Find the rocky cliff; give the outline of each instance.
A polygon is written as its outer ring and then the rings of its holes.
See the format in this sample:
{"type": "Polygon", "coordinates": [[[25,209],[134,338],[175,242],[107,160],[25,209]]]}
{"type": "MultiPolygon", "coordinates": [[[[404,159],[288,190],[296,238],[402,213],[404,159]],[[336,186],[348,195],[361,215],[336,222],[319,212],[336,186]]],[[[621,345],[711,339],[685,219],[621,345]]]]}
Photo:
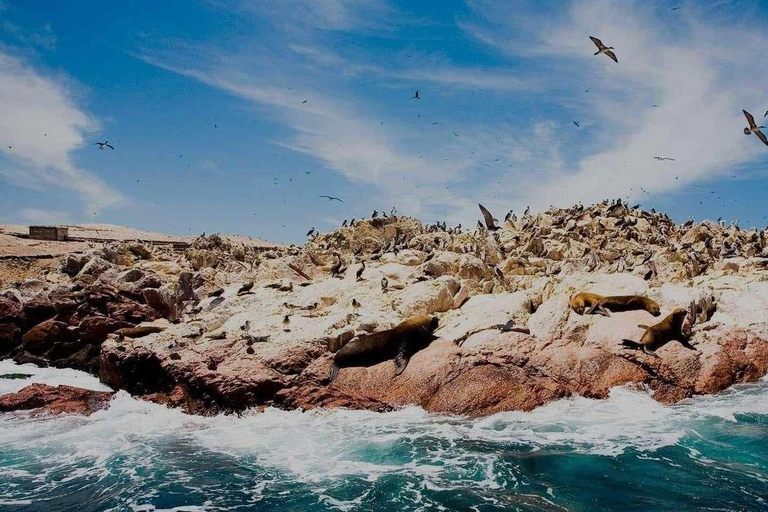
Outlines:
{"type": "Polygon", "coordinates": [[[676,225],[663,214],[608,202],[592,206],[558,209],[501,223],[501,230],[448,228],[403,217],[372,218],[313,238],[303,247],[253,248],[217,237],[202,237],[182,253],[125,242],[62,258],[60,271],[22,282],[0,294],[0,351],[18,360],[87,369],[112,387],[202,414],[271,405],[288,408],[345,407],[385,410],[413,403],[434,412],[479,416],[506,410],[527,410],[571,394],[602,398],[613,385],[645,385],[659,401],[670,403],[698,394],[715,393],[735,383],[755,381],[768,371],[768,277],[765,232],[711,223],[676,225]],[[327,380],[334,352],[356,337],[389,328],[403,320],[424,313],[440,318],[435,341],[414,355],[402,374],[396,377],[394,361],[341,369],[335,381],[327,380]],[[644,331],[638,325],[651,325],[661,320],[644,311],[615,312],[609,316],[578,314],[569,307],[569,298],[581,290],[604,295],[643,295],[658,302],[664,315],[679,307],[686,308],[687,347],[673,340],[650,354],[623,346],[622,339],[639,340],[644,331]]]}

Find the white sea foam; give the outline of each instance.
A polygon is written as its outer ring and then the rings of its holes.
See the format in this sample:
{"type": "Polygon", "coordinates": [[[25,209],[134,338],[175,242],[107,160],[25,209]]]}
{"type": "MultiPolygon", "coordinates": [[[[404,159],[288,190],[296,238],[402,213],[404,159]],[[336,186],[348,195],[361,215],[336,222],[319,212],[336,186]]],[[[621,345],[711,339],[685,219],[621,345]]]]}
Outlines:
{"type": "Polygon", "coordinates": [[[41,383],[53,386],[66,385],[100,391],[111,391],[109,387],[100,382],[97,378],[84,372],[69,369],[47,368],[42,368],[32,364],[19,365],[11,360],[0,360],[0,375],[18,373],[32,375],[27,379],[0,379],[0,395],[18,391],[32,383],[41,383]]]}
{"type": "MultiPolygon", "coordinates": [[[[768,413],[768,381],[753,385],[738,386],[719,395],[696,398],[675,406],[664,406],[642,391],[615,387],[606,401],[575,397],[554,402],[531,412],[506,412],[478,420],[432,415],[415,406],[388,413],[343,410],[283,411],[274,409],[237,416],[197,417],[133,398],[124,392],[117,393],[109,408],[87,417],[71,416],[44,418],[21,415],[0,415],[0,448],[21,447],[27,451],[45,453],[46,466],[73,467],[68,479],[82,477],[81,471],[103,478],[109,472],[107,461],[115,456],[131,457],[132,472],[123,473],[126,478],[140,480],[139,469],[150,469],[158,446],[183,442],[199,449],[233,456],[279,472],[291,481],[309,484],[323,503],[343,510],[358,507],[359,499],[345,501],[333,496],[328,487],[348,476],[372,483],[386,475],[408,475],[417,477],[426,490],[466,488],[491,490],[519,486],[518,476],[495,451],[486,449],[489,444],[519,450],[562,450],[613,457],[632,449],[649,458],[659,448],[679,444],[686,437],[697,437],[696,426],[713,418],[737,422],[739,415],[768,413]],[[87,459],[88,465],[75,464],[87,459]]],[[[70,370],[39,369],[3,363],[0,373],[29,372],[35,376],[22,384],[44,381],[99,387],[93,378],[70,370]]],[[[176,481],[186,481],[190,475],[181,470],[173,474],[176,481]]],[[[254,501],[260,500],[264,490],[254,485],[254,501]]],[[[0,470],[5,477],[21,468],[0,470]]],[[[421,490],[405,488],[400,492],[415,494],[421,490]]],[[[150,510],[140,503],[133,510],[150,510]]],[[[691,456],[703,462],[692,450],[691,456]]]]}

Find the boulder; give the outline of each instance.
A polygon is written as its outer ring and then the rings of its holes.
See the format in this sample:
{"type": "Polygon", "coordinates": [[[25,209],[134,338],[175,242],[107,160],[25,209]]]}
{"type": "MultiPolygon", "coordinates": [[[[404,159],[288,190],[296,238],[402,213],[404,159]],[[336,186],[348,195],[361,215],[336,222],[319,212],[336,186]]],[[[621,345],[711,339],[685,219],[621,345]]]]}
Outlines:
{"type": "Polygon", "coordinates": [[[15,393],[0,396],[0,411],[4,412],[33,410],[38,414],[72,414],[89,415],[97,411],[107,408],[114,394],[113,392],[96,391],[68,386],[51,386],[43,384],[32,384],[15,393]]]}

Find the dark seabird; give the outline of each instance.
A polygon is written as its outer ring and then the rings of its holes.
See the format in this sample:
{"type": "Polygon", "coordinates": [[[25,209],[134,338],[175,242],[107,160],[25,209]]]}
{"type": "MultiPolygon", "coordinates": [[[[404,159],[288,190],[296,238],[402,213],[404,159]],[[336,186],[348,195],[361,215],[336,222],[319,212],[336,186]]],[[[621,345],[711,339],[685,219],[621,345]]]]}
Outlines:
{"type": "Polygon", "coordinates": [[[361,306],[361,305],[355,298],[353,298],[351,304],[355,311],[356,313],[361,306]]]}
{"type": "Polygon", "coordinates": [[[306,237],[308,237],[314,234],[315,232],[315,228],[313,227],[307,232],[306,237]]]}
{"type": "Polygon", "coordinates": [[[317,197],[323,198],[327,198],[330,202],[331,201],[335,200],[343,203],[343,199],[342,201],[340,198],[327,195],[321,195],[317,197]]]}
{"type": "Polygon", "coordinates": [[[356,275],[356,281],[361,281],[362,279],[362,275],[366,267],[365,266],[365,261],[363,261],[361,267],[357,270],[356,275]]]}
{"type": "Polygon", "coordinates": [[[306,99],[301,102],[303,104],[307,103],[308,100],[306,99]]]}
{"type": "Polygon", "coordinates": [[[374,218],[378,217],[378,211],[376,210],[374,210],[372,214],[372,218],[374,218]]]}
{"type": "Polygon", "coordinates": [[[607,47],[603,44],[601,40],[592,36],[589,37],[599,50],[593,55],[604,54],[611,58],[614,62],[618,63],[618,59],[613,51],[610,51],[616,49],[612,47],[607,47]]]}
{"type": "Polygon", "coordinates": [[[97,142],[93,144],[99,146],[99,150],[103,150],[106,146],[107,147],[113,150],[115,149],[112,145],[107,142],[109,141],[106,141],[102,142],[97,142]]]}
{"type": "Polygon", "coordinates": [[[344,219],[343,224],[342,222],[341,227],[346,227],[348,222],[347,219],[344,219]]]}
{"type": "Polygon", "coordinates": [[[388,286],[388,280],[386,277],[382,277],[381,282],[381,287],[383,292],[387,292],[388,286]]]}
{"type": "Polygon", "coordinates": [[[290,317],[293,313],[292,312],[284,316],[282,323],[284,327],[284,332],[289,332],[290,330],[289,325],[290,327],[290,317]]]}
{"type": "Polygon", "coordinates": [[[220,297],[224,292],[224,288],[220,288],[208,294],[208,297],[220,297]]]}
{"type": "Polygon", "coordinates": [[[504,220],[505,222],[509,222],[511,218],[513,212],[511,209],[506,215],[504,220]]]}
{"type": "Polygon", "coordinates": [[[239,295],[247,294],[253,288],[254,284],[255,283],[251,281],[241,286],[237,293],[239,295]]]}
{"type": "Polygon", "coordinates": [[[412,99],[420,99],[420,97],[419,90],[416,90],[412,99]]]}
{"type": "Polygon", "coordinates": [[[580,124],[575,120],[573,120],[573,124],[577,127],[580,127],[580,124]]]}
{"type": "Polygon", "coordinates": [[[766,127],[762,126],[757,126],[755,122],[754,118],[750,113],[743,109],[743,112],[750,126],[744,128],[744,134],[747,135],[755,134],[764,144],[768,146],[768,140],[764,134],[759,130],[766,127]]]}
{"type": "Polygon", "coordinates": [[[497,221],[492,215],[482,204],[478,204],[485,221],[486,228],[490,231],[495,231],[501,228],[495,224],[497,221]]]}

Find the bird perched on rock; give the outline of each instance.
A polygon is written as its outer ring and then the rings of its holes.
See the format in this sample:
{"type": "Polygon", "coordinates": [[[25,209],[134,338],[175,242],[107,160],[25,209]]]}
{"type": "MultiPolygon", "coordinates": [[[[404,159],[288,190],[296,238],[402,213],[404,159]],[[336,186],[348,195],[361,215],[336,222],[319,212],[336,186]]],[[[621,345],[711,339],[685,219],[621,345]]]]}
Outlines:
{"type": "Polygon", "coordinates": [[[382,277],[381,282],[381,287],[383,292],[386,293],[388,290],[388,280],[386,277],[382,277]]]}
{"type": "Polygon", "coordinates": [[[246,283],[240,287],[237,293],[237,295],[242,295],[246,294],[250,292],[254,285],[253,281],[246,283]]]}
{"type": "Polygon", "coordinates": [[[343,224],[342,222],[341,227],[346,227],[348,222],[347,219],[344,219],[343,224]]]}
{"type": "Polygon", "coordinates": [[[354,298],[353,297],[351,304],[355,312],[355,314],[358,314],[358,311],[361,306],[361,304],[354,298]]]}
{"type": "Polygon", "coordinates": [[[308,237],[314,234],[315,232],[315,227],[313,227],[307,232],[306,237],[308,237]]]}
{"type": "Polygon", "coordinates": [[[208,294],[208,297],[220,297],[224,292],[224,288],[220,288],[208,294]]]}
{"type": "Polygon", "coordinates": [[[377,210],[374,210],[372,214],[371,218],[375,218],[378,217],[378,213],[379,214],[377,210]]]}
{"type": "Polygon", "coordinates": [[[282,322],[283,326],[283,330],[286,332],[290,332],[290,317],[294,313],[288,313],[290,314],[285,315],[282,322]]]}
{"type": "Polygon", "coordinates": [[[247,332],[250,330],[250,321],[246,320],[244,324],[240,327],[240,330],[247,332]]]}
{"type": "Polygon", "coordinates": [[[366,267],[365,265],[365,261],[363,261],[361,267],[357,270],[356,275],[356,281],[361,281],[362,279],[362,275],[366,267]]]}

